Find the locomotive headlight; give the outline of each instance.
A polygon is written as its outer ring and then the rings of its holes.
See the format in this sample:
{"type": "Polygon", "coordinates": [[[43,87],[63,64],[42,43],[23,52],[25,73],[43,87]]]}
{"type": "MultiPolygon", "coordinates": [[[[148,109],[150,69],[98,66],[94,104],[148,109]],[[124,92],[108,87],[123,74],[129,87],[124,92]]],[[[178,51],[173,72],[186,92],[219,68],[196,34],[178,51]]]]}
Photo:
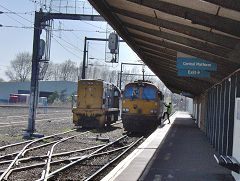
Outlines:
{"type": "Polygon", "coordinates": [[[157,112],[157,110],[150,110],[150,113],[152,113],[156,114],[157,112]]]}
{"type": "Polygon", "coordinates": [[[126,109],[124,108],[122,108],[122,111],[126,111],[126,109]]]}
{"type": "Polygon", "coordinates": [[[126,108],[126,112],[129,112],[129,108],[126,108]]]}

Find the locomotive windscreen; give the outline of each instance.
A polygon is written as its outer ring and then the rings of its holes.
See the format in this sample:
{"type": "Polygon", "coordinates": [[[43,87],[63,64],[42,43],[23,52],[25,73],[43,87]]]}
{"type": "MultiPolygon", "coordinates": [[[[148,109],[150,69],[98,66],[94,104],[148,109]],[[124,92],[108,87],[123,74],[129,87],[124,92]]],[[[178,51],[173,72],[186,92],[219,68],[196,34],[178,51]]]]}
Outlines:
{"type": "Polygon", "coordinates": [[[128,98],[134,99],[138,99],[139,98],[140,88],[139,87],[129,86],[126,88],[125,94],[125,98],[130,99],[128,98]]]}
{"type": "Polygon", "coordinates": [[[156,90],[154,88],[148,87],[144,87],[142,91],[142,99],[151,100],[157,99],[156,98],[156,90]]]}

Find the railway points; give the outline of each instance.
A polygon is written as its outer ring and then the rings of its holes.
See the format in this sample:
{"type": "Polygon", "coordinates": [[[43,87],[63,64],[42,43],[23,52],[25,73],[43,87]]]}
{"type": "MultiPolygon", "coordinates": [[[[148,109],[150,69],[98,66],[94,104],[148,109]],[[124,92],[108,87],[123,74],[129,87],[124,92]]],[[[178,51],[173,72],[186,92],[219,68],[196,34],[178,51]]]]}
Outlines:
{"type": "MultiPolygon", "coordinates": [[[[128,0],[113,1],[99,0],[78,1],[68,0],[59,0],[55,2],[51,0],[38,0],[20,4],[3,0],[0,4],[1,28],[31,28],[33,32],[33,48],[31,53],[18,53],[15,59],[5,61],[10,63],[11,67],[7,67],[5,74],[11,81],[6,81],[0,77],[0,102],[7,105],[0,105],[0,180],[51,180],[136,181],[171,181],[176,180],[185,181],[240,181],[240,175],[240,110],[240,18],[240,3],[233,0],[214,1],[210,0],[185,0],[179,1],[153,0],[144,1],[128,0]],[[102,22],[111,25],[110,32],[107,25],[104,38],[89,38],[89,26],[83,31],[85,35],[84,44],[72,45],[80,40],[77,35],[71,43],[62,37],[65,30],[61,20],[94,21],[95,33],[103,33],[102,22]],[[94,46],[88,44],[88,40],[106,41],[105,48],[105,63],[112,63],[111,68],[107,66],[103,68],[96,66],[104,66],[94,46]],[[173,103],[173,109],[189,111],[191,116],[185,112],[178,112],[172,115],[172,124],[165,124],[162,104],[173,103]],[[55,64],[50,56],[51,52],[52,38],[69,53],[60,50],[54,57],[57,62],[65,57],[68,68],[63,64],[55,64]],[[142,80],[138,80],[139,73],[134,68],[125,74],[122,65],[142,65],[142,80]],[[125,42],[134,52],[136,56],[124,51],[119,51],[119,42],[125,42]],[[31,27],[8,26],[3,23],[13,22],[22,24],[23,19],[31,23],[31,27]],[[78,57],[84,46],[83,62],[71,62],[72,55],[78,57]],[[28,75],[21,75],[16,67],[26,68],[24,72],[31,72],[31,83],[28,75]],[[147,83],[145,77],[154,76],[160,78],[154,80],[155,85],[147,83]],[[35,13],[29,12],[21,13],[22,10],[33,11],[28,3],[35,5],[35,13]],[[48,107],[48,103],[54,105],[62,104],[69,107],[48,107]],[[145,74],[145,65],[155,74],[145,74]],[[20,65],[17,61],[27,61],[28,65],[20,65]],[[33,139],[44,135],[49,135],[42,138],[33,139]],[[122,57],[128,62],[122,63],[122,57]],[[136,61],[142,64],[136,64],[130,61],[136,61]],[[55,30],[60,30],[57,37],[55,30]],[[122,68],[118,71],[120,62],[122,68]],[[135,77],[128,80],[133,74],[135,77]],[[74,107],[74,98],[77,99],[74,107]],[[79,8],[83,10],[80,15],[79,8]],[[175,100],[174,95],[179,94],[175,100]],[[68,49],[69,44],[73,49],[68,49]],[[118,121],[121,116],[122,122],[118,121]]],[[[19,31],[7,31],[2,42],[2,61],[8,53],[10,58],[19,48],[28,45],[27,41],[30,37],[18,36],[19,31]],[[15,51],[8,37],[15,37],[15,51]]],[[[74,32],[74,24],[70,22],[74,32]]]]}
{"type": "MultiPolygon", "coordinates": [[[[120,158],[120,154],[125,154],[126,150],[130,149],[143,139],[143,137],[140,138],[136,137],[128,137],[127,135],[123,135],[123,129],[119,127],[122,123],[119,121],[112,125],[114,129],[112,130],[113,134],[109,131],[100,132],[101,136],[104,137],[108,136],[108,138],[112,141],[108,143],[104,143],[100,140],[94,140],[90,138],[99,134],[96,130],[87,131],[83,132],[79,132],[75,129],[42,138],[41,139],[31,140],[15,144],[10,144],[3,147],[5,155],[2,155],[0,159],[1,173],[0,181],[3,179],[8,180],[17,180],[23,177],[28,177],[35,180],[46,180],[53,177],[54,179],[61,180],[62,176],[62,171],[72,167],[73,163],[84,162],[90,162],[88,164],[92,171],[87,173],[89,178],[96,177],[98,172],[102,172],[102,170],[110,164],[109,161],[110,157],[115,158],[120,158]],[[96,168],[91,168],[91,162],[94,162],[99,159],[105,161],[96,168]],[[5,154],[12,150],[8,149],[15,146],[19,147],[21,144],[23,148],[16,152],[11,154],[5,154]],[[50,154],[46,151],[50,149],[50,154]],[[112,149],[107,148],[111,145],[112,149]],[[103,163],[104,167],[100,168],[103,163]],[[68,150],[71,146],[72,150],[68,150]],[[93,161],[90,160],[94,157],[93,161]],[[43,160],[49,160],[46,162],[43,160]],[[10,165],[7,168],[6,165],[10,165]],[[33,177],[33,172],[35,176],[33,177]]],[[[77,177],[67,173],[63,172],[64,176],[69,179],[77,177]]],[[[80,171],[78,177],[84,174],[80,171]]],[[[83,163],[82,167],[84,167],[83,163]]]]}

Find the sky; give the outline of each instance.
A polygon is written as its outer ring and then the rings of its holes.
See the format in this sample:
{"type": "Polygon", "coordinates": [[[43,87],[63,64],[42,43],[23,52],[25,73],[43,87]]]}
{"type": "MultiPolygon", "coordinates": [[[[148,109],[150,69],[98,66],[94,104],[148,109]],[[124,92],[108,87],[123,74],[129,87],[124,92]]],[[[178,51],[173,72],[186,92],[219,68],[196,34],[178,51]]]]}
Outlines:
{"type": "MultiPolygon", "coordinates": [[[[15,59],[16,55],[21,52],[28,52],[32,55],[33,35],[34,12],[39,10],[41,6],[46,13],[51,7],[51,12],[86,14],[97,14],[97,13],[86,0],[69,0],[67,5],[65,0],[0,0],[0,9],[3,13],[0,16],[0,40],[0,78],[2,78],[6,81],[9,80],[5,74],[5,72],[10,65],[10,62],[15,59]]],[[[53,31],[51,43],[51,53],[50,60],[54,63],[61,63],[69,59],[78,65],[82,64],[83,55],[84,39],[85,37],[94,38],[104,38],[108,37],[110,33],[114,31],[106,22],[81,21],[71,20],[54,20],[53,25],[53,31]]],[[[106,42],[93,41],[89,41],[89,55],[92,59],[88,61],[91,63],[105,64],[111,69],[120,70],[120,66],[121,62],[125,62],[138,63],[139,57],[128,47],[126,43],[120,43],[119,54],[119,63],[117,64],[105,63],[105,52],[110,51],[106,49],[106,42]]],[[[42,33],[41,38],[44,39],[44,33],[42,33]]],[[[107,52],[107,59],[109,62],[109,55],[107,52]]]]}

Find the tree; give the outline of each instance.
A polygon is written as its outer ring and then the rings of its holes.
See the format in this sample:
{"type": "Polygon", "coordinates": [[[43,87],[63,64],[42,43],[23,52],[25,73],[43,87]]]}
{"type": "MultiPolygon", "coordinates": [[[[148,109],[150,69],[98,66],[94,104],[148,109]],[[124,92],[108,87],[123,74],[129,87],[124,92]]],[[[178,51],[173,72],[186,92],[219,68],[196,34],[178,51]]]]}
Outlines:
{"type": "Polygon", "coordinates": [[[0,78],[0,82],[4,82],[4,79],[0,78]]]}
{"type": "Polygon", "coordinates": [[[76,68],[75,63],[70,60],[65,61],[64,63],[60,64],[60,70],[61,80],[68,81],[76,81],[77,79],[77,66],[76,68]]]}
{"type": "Polygon", "coordinates": [[[59,94],[58,91],[54,91],[48,98],[47,102],[49,103],[53,103],[55,100],[59,98],[59,94]]]}
{"type": "Polygon", "coordinates": [[[64,102],[66,98],[66,91],[68,90],[65,89],[63,90],[61,90],[59,94],[59,97],[60,101],[64,102]]]}
{"type": "Polygon", "coordinates": [[[10,62],[11,67],[10,65],[5,73],[9,78],[12,81],[17,81],[24,82],[30,78],[31,68],[31,55],[27,52],[22,52],[17,54],[15,59],[10,62]]]}

